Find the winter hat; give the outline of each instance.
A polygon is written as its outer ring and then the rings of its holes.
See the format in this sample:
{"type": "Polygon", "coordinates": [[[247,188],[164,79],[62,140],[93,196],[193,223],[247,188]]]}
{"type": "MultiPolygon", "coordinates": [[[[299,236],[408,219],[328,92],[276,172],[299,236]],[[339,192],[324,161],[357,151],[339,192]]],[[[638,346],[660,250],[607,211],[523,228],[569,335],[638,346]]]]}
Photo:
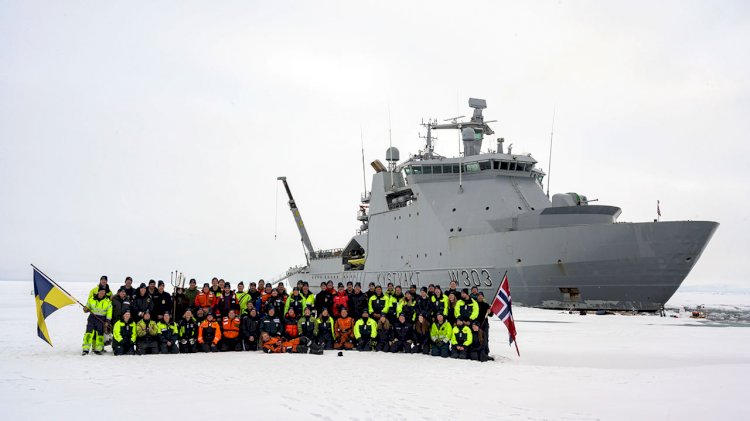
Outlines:
{"type": "Polygon", "coordinates": [[[118,293],[124,291],[125,291],[125,287],[124,286],[120,286],[118,289],[118,293]]]}
{"type": "Polygon", "coordinates": [[[145,311],[144,309],[143,315],[145,316],[146,314],[150,315],[150,310],[146,309],[145,311]]]}
{"type": "Polygon", "coordinates": [[[365,315],[363,314],[368,314],[369,316],[369,312],[368,309],[363,309],[362,314],[365,315]]]}
{"type": "Polygon", "coordinates": [[[139,289],[143,288],[147,288],[146,284],[142,282],[139,286],[139,289]]]}
{"type": "Polygon", "coordinates": [[[193,278],[191,278],[189,282],[190,285],[195,284],[197,283],[195,279],[193,278]]]}
{"type": "Polygon", "coordinates": [[[149,281],[149,285],[157,283],[156,282],[156,281],[152,279],[150,280],[149,281]]]}
{"type": "Polygon", "coordinates": [[[106,275],[102,275],[100,278],[100,280],[104,280],[107,281],[108,279],[106,275]]]}
{"type": "Polygon", "coordinates": [[[244,282],[242,281],[240,281],[237,285],[239,286],[240,285],[244,286],[244,282]]]}
{"type": "Polygon", "coordinates": [[[353,285],[356,287],[360,287],[361,289],[361,284],[360,282],[357,282],[353,285]]]}
{"type": "Polygon", "coordinates": [[[343,288],[344,286],[344,284],[340,282],[339,282],[337,286],[339,288],[343,288]]]}
{"type": "Polygon", "coordinates": [[[206,287],[210,287],[209,283],[204,283],[203,285],[204,289],[206,287]]]}
{"type": "Polygon", "coordinates": [[[427,287],[423,287],[422,286],[421,291],[428,292],[428,288],[427,287]]]}
{"type": "Polygon", "coordinates": [[[122,314],[123,314],[123,315],[127,313],[130,314],[131,312],[131,310],[129,309],[125,309],[127,310],[124,310],[122,314]]]}
{"type": "Polygon", "coordinates": [[[158,282],[158,286],[163,286],[165,285],[163,280],[159,280],[158,282]]]}
{"type": "Polygon", "coordinates": [[[99,285],[98,287],[98,291],[103,291],[101,290],[107,291],[107,287],[102,285],[99,285]]]}
{"type": "Polygon", "coordinates": [[[230,282],[225,282],[225,283],[224,287],[227,288],[231,288],[231,286],[230,282]]]}
{"type": "Polygon", "coordinates": [[[469,292],[469,289],[467,288],[463,288],[461,291],[461,292],[467,294],[468,296],[469,292]]]}

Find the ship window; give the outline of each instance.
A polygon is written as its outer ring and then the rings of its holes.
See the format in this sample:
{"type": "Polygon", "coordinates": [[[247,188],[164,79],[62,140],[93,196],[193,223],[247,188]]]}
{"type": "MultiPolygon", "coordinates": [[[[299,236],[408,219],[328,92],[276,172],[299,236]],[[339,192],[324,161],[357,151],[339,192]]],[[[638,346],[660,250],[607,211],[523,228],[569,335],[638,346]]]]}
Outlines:
{"type": "Polygon", "coordinates": [[[452,168],[453,169],[452,172],[455,173],[459,173],[459,166],[457,165],[453,165],[452,168]]]}
{"type": "Polygon", "coordinates": [[[509,162],[505,161],[501,161],[500,164],[500,169],[503,170],[508,170],[508,166],[509,162]]]}
{"type": "Polygon", "coordinates": [[[466,172],[477,172],[481,169],[480,168],[478,163],[469,163],[467,164],[466,165],[466,172]]]}
{"type": "Polygon", "coordinates": [[[516,169],[516,162],[511,162],[510,161],[508,170],[513,171],[517,170],[516,169]]]}
{"type": "Polygon", "coordinates": [[[491,162],[489,161],[481,161],[483,162],[479,162],[479,166],[480,170],[487,170],[491,169],[491,162]]]}
{"type": "Polygon", "coordinates": [[[409,166],[408,166],[404,168],[404,171],[406,175],[410,175],[411,173],[412,168],[409,166]]]}
{"type": "Polygon", "coordinates": [[[422,167],[420,166],[413,166],[412,169],[412,173],[416,175],[417,174],[422,174],[422,167]]]}
{"type": "Polygon", "coordinates": [[[500,161],[492,161],[492,168],[496,170],[499,169],[500,163],[500,161]]]}
{"type": "Polygon", "coordinates": [[[433,174],[442,174],[442,166],[440,165],[436,165],[432,167],[433,169],[433,174]]]}
{"type": "Polygon", "coordinates": [[[432,174],[432,166],[428,165],[424,165],[423,167],[422,165],[422,170],[423,174],[432,174]]]}
{"type": "Polygon", "coordinates": [[[526,170],[526,164],[524,163],[517,163],[516,170],[516,171],[520,171],[522,172],[526,170]]]}

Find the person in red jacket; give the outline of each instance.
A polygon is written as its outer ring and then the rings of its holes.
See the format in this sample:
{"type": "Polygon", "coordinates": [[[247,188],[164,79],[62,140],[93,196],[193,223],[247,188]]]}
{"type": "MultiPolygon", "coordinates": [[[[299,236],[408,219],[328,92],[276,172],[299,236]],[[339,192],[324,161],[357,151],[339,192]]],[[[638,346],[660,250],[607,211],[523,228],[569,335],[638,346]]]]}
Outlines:
{"type": "Polygon", "coordinates": [[[196,296],[194,302],[195,307],[203,309],[204,313],[206,314],[210,313],[214,304],[215,299],[214,294],[210,291],[208,283],[204,283],[201,291],[196,296]]]}
{"type": "Polygon", "coordinates": [[[242,351],[242,344],[239,337],[240,331],[240,326],[241,322],[239,317],[237,317],[234,309],[229,309],[227,317],[223,317],[221,328],[222,332],[220,350],[221,352],[230,351],[242,351]]]}
{"type": "Polygon", "coordinates": [[[221,329],[219,324],[214,319],[212,314],[209,312],[206,318],[199,326],[198,341],[200,348],[203,352],[217,352],[218,348],[217,346],[221,338],[221,329]]]}
{"type": "Polygon", "coordinates": [[[341,308],[345,308],[349,311],[349,295],[347,294],[343,283],[338,283],[338,292],[334,295],[333,302],[333,314],[335,319],[341,317],[341,308]]]}

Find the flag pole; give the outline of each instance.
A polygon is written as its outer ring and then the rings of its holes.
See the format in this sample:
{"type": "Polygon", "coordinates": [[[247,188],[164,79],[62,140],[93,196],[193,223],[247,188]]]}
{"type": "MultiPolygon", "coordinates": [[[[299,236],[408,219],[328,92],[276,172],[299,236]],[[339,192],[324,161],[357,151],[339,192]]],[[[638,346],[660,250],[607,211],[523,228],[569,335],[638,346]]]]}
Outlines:
{"type": "MultiPolygon", "coordinates": [[[[30,263],[31,266],[49,281],[53,284],[58,288],[64,292],[85,310],[88,310],[88,307],[80,302],[76,297],[71,294],[54,281],[36,266],[30,263]]],[[[91,313],[94,317],[98,319],[102,322],[106,322],[106,320],[102,318],[95,314],[91,313]]]]}

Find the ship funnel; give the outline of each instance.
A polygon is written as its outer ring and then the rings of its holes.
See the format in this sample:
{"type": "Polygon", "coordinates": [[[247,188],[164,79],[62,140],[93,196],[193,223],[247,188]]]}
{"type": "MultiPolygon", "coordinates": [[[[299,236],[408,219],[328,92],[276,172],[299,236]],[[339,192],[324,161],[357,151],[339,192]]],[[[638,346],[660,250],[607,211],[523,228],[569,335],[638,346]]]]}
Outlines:
{"type": "Polygon", "coordinates": [[[498,138],[497,141],[497,153],[502,154],[503,152],[504,154],[503,149],[504,138],[498,138]]]}

